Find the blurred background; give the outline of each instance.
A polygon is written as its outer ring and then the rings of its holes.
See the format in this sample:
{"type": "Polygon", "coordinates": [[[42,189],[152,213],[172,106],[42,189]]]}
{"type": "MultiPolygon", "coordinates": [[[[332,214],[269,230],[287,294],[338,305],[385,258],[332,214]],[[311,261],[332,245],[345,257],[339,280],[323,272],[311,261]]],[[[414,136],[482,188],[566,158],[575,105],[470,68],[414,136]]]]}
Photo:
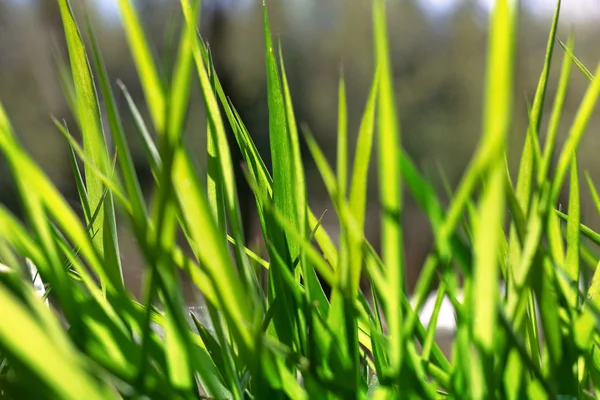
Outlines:
{"type": "MultiPolygon", "coordinates": [[[[388,25],[395,86],[404,148],[423,172],[430,178],[441,195],[445,192],[440,170],[454,188],[471,156],[480,134],[483,89],[487,42],[488,14],[494,0],[388,0],[388,25]]],[[[359,124],[373,73],[371,0],[267,0],[272,31],[281,37],[288,76],[298,122],[307,124],[335,166],[338,78],[342,64],[347,86],[351,159],[359,124]]],[[[55,58],[68,56],[56,0],[0,0],[0,97],[23,144],[72,203],[76,204],[77,196],[65,141],[52,124],[50,115],[65,119],[74,132],[76,127],[61,89],[55,58]]],[[[200,31],[208,39],[223,86],[238,109],[265,160],[269,163],[269,151],[261,0],[204,0],[200,31]]],[[[521,0],[519,25],[514,120],[508,156],[514,179],[527,127],[527,103],[532,101],[542,66],[555,0],[521,0]]],[[[147,191],[151,186],[151,177],[121,92],[116,87],[117,78],[124,82],[148,122],[148,116],[139,82],[121,25],[116,0],[70,0],[81,22],[85,4],[92,17],[135,156],[137,170],[147,191]]],[[[598,40],[600,33],[600,3],[596,0],[564,0],[558,37],[565,41],[571,29],[575,34],[575,54],[593,71],[598,60],[598,40]]],[[[171,53],[178,39],[179,0],[141,0],[136,2],[154,49],[168,77],[171,53]]],[[[408,195],[404,219],[409,288],[413,285],[421,264],[432,243],[427,221],[408,195]]],[[[337,220],[309,153],[304,151],[310,205],[318,216],[326,209],[324,227],[336,238],[337,220]]],[[[202,166],[205,161],[205,116],[196,81],[185,135],[202,166]]],[[[595,113],[579,151],[581,169],[600,181],[598,117],[595,113]]],[[[559,135],[559,146],[563,141],[589,81],[574,66],[559,135]]],[[[141,282],[141,262],[124,222],[119,231],[128,284],[137,293],[141,282]]],[[[377,249],[379,242],[376,162],[372,162],[367,234],[377,249]]],[[[4,163],[0,159],[0,201],[19,215],[19,201],[4,163]]],[[[259,232],[248,189],[240,184],[240,195],[251,240],[259,232]]],[[[561,47],[556,46],[545,110],[550,111],[563,55],[561,47]]],[[[583,222],[599,229],[600,219],[584,191],[583,222]]],[[[540,134],[545,137],[546,117],[540,134]]]]}

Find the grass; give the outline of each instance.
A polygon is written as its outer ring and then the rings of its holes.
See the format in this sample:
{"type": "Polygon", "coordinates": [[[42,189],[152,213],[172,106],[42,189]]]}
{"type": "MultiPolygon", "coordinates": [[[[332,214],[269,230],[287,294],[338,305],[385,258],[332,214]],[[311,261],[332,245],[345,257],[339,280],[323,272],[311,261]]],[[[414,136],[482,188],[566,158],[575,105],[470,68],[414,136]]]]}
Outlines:
{"type": "MultiPolygon", "coordinates": [[[[385,0],[372,0],[375,71],[359,129],[354,160],[349,160],[346,96],[343,72],[339,82],[337,165],[332,168],[306,126],[297,126],[280,43],[272,39],[266,5],[264,9],[264,34],[272,175],[262,160],[245,125],[223,91],[208,48],[197,34],[198,1],[181,0],[183,26],[172,58],[160,62],[153,56],[132,0],[119,0],[123,26],[145,96],[145,105],[136,104],[120,81],[120,93],[114,93],[90,19],[77,23],[67,0],[58,0],[69,51],[69,66],[61,65],[63,85],[77,123],[75,128],[54,120],[68,144],[83,218],[71,207],[20,144],[0,104],[0,149],[16,182],[25,216],[21,222],[0,204],[0,396],[8,398],[198,398],[243,399],[373,398],[572,399],[600,398],[600,264],[596,255],[600,234],[580,223],[581,196],[577,151],[600,93],[596,76],[575,57],[573,38],[564,43],[555,37],[561,5],[558,1],[514,186],[505,161],[514,100],[514,52],[518,14],[514,1],[498,0],[491,15],[481,139],[457,188],[449,193],[448,207],[412,162],[401,146],[402,128],[397,116],[387,35],[385,0]],[[403,235],[412,227],[401,225],[404,187],[428,217],[435,237],[411,299],[406,292],[403,235]],[[245,160],[245,177],[253,190],[267,255],[265,259],[246,248],[232,161],[225,128],[230,127],[245,160]],[[300,155],[300,140],[305,141],[324,182],[340,222],[339,244],[335,245],[318,218],[324,211],[308,207],[304,169],[300,155]],[[207,116],[207,169],[199,170],[183,138],[191,84],[200,84],[207,116]],[[117,220],[130,226],[145,264],[143,297],[137,300],[124,284],[117,234],[117,220]],[[155,178],[150,200],[142,196],[115,96],[123,95],[155,178]],[[591,80],[562,149],[556,140],[572,64],[591,80]],[[377,253],[364,236],[367,184],[378,186],[381,209],[381,254],[377,253]],[[442,299],[448,298],[456,313],[456,335],[449,359],[434,340],[442,299]],[[563,50],[562,68],[546,134],[541,133],[551,63],[556,59],[557,41],[563,50]],[[202,293],[209,316],[189,315],[181,290],[181,274],[202,293]],[[417,317],[437,279],[440,283],[428,327],[417,317]],[[367,182],[373,149],[377,149],[378,182],[367,182]],[[569,191],[566,214],[555,209],[560,192],[569,191]],[[179,233],[186,239],[191,254],[175,244],[179,233]],[[83,144],[72,138],[70,128],[81,131],[83,144]],[[142,119],[141,107],[149,109],[149,121],[142,119]],[[41,277],[46,291],[40,295],[38,283],[41,277]],[[362,276],[369,280],[368,290],[360,284],[362,276]],[[89,43],[81,39],[83,26],[89,43]]],[[[600,202],[592,178],[586,174],[586,184],[600,213],[600,202]]]]}

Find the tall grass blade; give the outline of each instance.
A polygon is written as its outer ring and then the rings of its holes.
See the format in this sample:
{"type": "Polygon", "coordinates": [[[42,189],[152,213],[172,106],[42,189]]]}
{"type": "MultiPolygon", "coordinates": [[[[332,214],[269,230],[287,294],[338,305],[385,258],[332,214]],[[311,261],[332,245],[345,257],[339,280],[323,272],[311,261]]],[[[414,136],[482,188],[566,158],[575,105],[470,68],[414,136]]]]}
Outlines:
{"type": "MultiPolygon", "coordinates": [[[[60,0],[59,4],[68,47],[77,101],[77,118],[83,137],[85,152],[92,161],[102,172],[107,173],[110,167],[106,142],[100,117],[100,110],[96,90],[84,45],[70,6],[67,0],[60,0]]],[[[100,217],[93,225],[94,237],[93,241],[97,250],[104,259],[106,272],[116,289],[120,291],[124,290],[124,283],[117,238],[114,206],[111,193],[109,194],[100,212],[100,217]]],[[[92,210],[99,206],[104,190],[103,184],[97,178],[95,174],[86,167],[84,173],[90,206],[92,210]]]]}
{"type": "Polygon", "coordinates": [[[379,180],[382,227],[382,258],[386,268],[386,277],[388,281],[391,298],[386,311],[390,339],[390,368],[395,375],[401,372],[404,346],[401,335],[403,319],[403,314],[400,306],[405,287],[404,264],[402,230],[400,220],[402,207],[401,172],[400,158],[401,154],[400,131],[397,118],[387,37],[386,9],[384,0],[374,0],[373,5],[375,57],[377,68],[380,73],[380,85],[378,93],[378,114],[377,118],[378,134],[379,180]]]}

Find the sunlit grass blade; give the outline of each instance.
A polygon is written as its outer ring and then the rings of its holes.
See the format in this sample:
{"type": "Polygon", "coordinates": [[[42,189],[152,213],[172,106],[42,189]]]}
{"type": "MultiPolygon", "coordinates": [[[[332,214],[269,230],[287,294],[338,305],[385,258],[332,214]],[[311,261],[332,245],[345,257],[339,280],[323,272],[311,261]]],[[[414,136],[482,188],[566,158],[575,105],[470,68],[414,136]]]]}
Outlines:
{"type": "Polygon", "coordinates": [[[373,1],[374,40],[376,64],[380,74],[377,110],[379,174],[380,202],[382,209],[381,218],[382,250],[382,258],[386,268],[386,277],[388,281],[391,298],[386,311],[390,339],[390,368],[395,375],[401,372],[404,345],[401,336],[403,316],[400,299],[405,291],[404,263],[402,231],[400,220],[402,205],[401,172],[400,158],[401,154],[400,131],[397,118],[392,79],[391,64],[388,45],[385,1],[381,0],[373,1]]]}
{"type": "Polygon", "coordinates": [[[337,144],[337,167],[338,187],[342,198],[346,197],[348,152],[347,103],[344,75],[342,67],[338,87],[338,121],[337,144]]]}
{"type": "Polygon", "coordinates": [[[492,374],[492,358],[494,351],[494,342],[496,331],[496,306],[498,302],[498,287],[499,267],[496,256],[500,240],[501,231],[494,228],[502,224],[505,203],[503,186],[504,182],[504,169],[501,162],[497,162],[496,166],[489,175],[489,186],[483,196],[480,207],[480,222],[476,233],[474,246],[475,254],[475,261],[473,291],[473,297],[472,326],[474,339],[480,350],[481,363],[488,381],[486,386],[489,394],[493,389],[491,376],[492,374]]]}
{"type": "Polygon", "coordinates": [[[570,74],[571,67],[572,63],[568,53],[572,53],[574,45],[574,37],[572,33],[569,37],[566,49],[567,54],[563,55],[563,61],[557,91],[555,97],[552,111],[548,125],[547,134],[542,157],[542,160],[538,174],[538,182],[542,182],[546,179],[555,150],[556,137],[558,130],[565,100],[570,74]]]}
{"type": "MultiPolygon", "coordinates": [[[[565,143],[563,147],[558,160],[554,177],[551,188],[550,199],[550,204],[554,205],[560,193],[571,158],[576,150],[584,134],[596,104],[600,90],[600,85],[595,78],[590,84],[581,103],[574,120],[565,143]]],[[[600,73],[600,64],[595,72],[597,77],[600,73]]]]}
{"type": "Polygon", "coordinates": [[[231,262],[225,243],[220,237],[210,210],[206,196],[200,186],[198,177],[194,170],[187,154],[182,152],[176,157],[174,167],[174,185],[176,189],[180,207],[186,210],[183,216],[188,227],[191,236],[196,243],[204,244],[195,248],[196,253],[205,266],[206,272],[214,287],[218,303],[226,316],[231,329],[235,330],[240,341],[239,345],[247,350],[251,350],[253,345],[246,319],[250,317],[249,305],[244,297],[241,283],[231,262]]]}
{"type": "Polygon", "coordinates": [[[68,345],[65,339],[60,339],[62,346],[56,346],[56,338],[49,336],[13,295],[8,292],[6,288],[0,285],[0,301],[3,305],[1,309],[0,336],[4,349],[8,350],[10,355],[18,358],[31,373],[47,385],[55,395],[65,399],[78,399],[82,397],[97,399],[115,398],[104,385],[98,384],[86,371],[84,365],[75,353],[75,349],[68,345]]]}
{"type": "MultiPolygon", "coordinates": [[[[70,6],[67,0],[60,0],[59,4],[67,41],[77,101],[77,120],[82,133],[86,154],[99,169],[105,173],[109,170],[110,166],[106,142],[103,131],[97,94],[84,45],[70,6]]],[[[116,230],[115,214],[112,196],[109,194],[101,212],[100,217],[93,225],[94,237],[93,241],[98,252],[104,260],[104,267],[109,278],[117,290],[123,290],[124,284],[116,230]]],[[[100,203],[104,189],[97,176],[86,167],[84,171],[87,191],[91,209],[95,209],[100,203]]]]}
{"type": "Polygon", "coordinates": [[[166,98],[161,78],[152,54],[137,12],[134,5],[131,0],[118,0],[119,7],[126,35],[144,92],[146,100],[154,126],[158,134],[164,133],[166,126],[166,98]]]}
{"type": "MultiPolygon", "coordinates": [[[[539,133],[546,96],[546,91],[554,47],[556,33],[561,7],[561,0],[558,0],[553,20],[548,39],[543,68],[539,80],[532,107],[529,113],[529,123],[523,151],[519,167],[516,190],[516,198],[525,216],[529,214],[529,208],[532,195],[532,185],[534,180],[535,168],[539,168],[542,158],[539,141],[539,133]]],[[[510,231],[509,246],[509,275],[508,296],[516,296],[516,290],[513,277],[515,273],[514,269],[518,266],[520,257],[521,247],[517,239],[517,227],[513,224],[510,231]]]]}
{"type": "MultiPolygon", "coordinates": [[[[577,156],[573,155],[571,166],[570,183],[570,190],[568,211],[567,234],[567,249],[564,266],[566,273],[573,282],[578,283],[580,278],[579,252],[580,244],[580,205],[579,184],[577,164],[577,156]]],[[[567,303],[573,308],[577,307],[577,299],[572,296],[567,296],[567,303]]]]}
{"type": "Polygon", "coordinates": [[[88,17],[87,23],[88,31],[92,47],[93,60],[99,79],[101,92],[106,106],[107,117],[109,124],[112,138],[115,143],[116,150],[119,155],[118,160],[120,165],[124,183],[127,191],[128,199],[131,203],[132,216],[134,223],[134,229],[138,230],[137,238],[141,239],[146,232],[147,218],[147,212],[140,186],[135,169],[132,156],[126,138],[119,113],[116,104],[110,81],[91,22],[88,17]]]}

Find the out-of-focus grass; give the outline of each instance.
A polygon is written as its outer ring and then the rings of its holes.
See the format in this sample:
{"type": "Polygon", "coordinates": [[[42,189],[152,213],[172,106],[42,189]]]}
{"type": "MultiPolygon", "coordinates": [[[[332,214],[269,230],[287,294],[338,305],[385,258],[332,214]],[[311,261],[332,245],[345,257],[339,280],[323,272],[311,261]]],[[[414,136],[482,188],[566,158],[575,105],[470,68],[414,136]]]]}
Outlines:
{"type": "MultiPolygon", "coordinates": [[[[514,44],[517,39],[517,2],[497,0],[491,19],[481,141],[447,208],[401,147],[401,123],[397,118],[387,36],[385,0],[373,0],[375,72],[361,121],[354,159],[349,159],[345,82],[342,76],[339,88],[337,166],[331,167],[308,128],[298,129],[285,71],[284,51],[271,35],[267,10],[264,5],[264,34],[272,171],[267,170],[242,120],[222,88],[207,47],[197,33],[199,2],[180,0],[183,24],[172,55],[161,61],[155,59],[132,1],[119,0],[124,28],[147,103],[136,105],[121,82],[119,94],[114,93],[89,18],[78,25],[67,0],[59,0],[69,53],[70,76],[63,73],[62,82],[77,122],[76,128],[54,121],[71,148],[71,159],[84,219],[77,215],[19,143],[2,108],[0,112],[0,149],[16,181],[26,218],[21,222],[0,205],[0,395],[12,398],[318,398],[592,398],[600,396],[598,272],[590,246],[600,245],[600,235],[580,223],[580,184],[576,153],[600,91],[596,77],[574,57],[572,38],[564,45],[562,71],[544,144],[539,136],[560,11],[558,2],[522,154],[516,187],[506,169],[505,158],[513,105],[514,44]],[[436,237],[410,300],[406,295],[402,239],[412,228],[401,224],[404,186],[426,214],[436,237]],[[245,160],[245,177],[253,189],[268,260],[246,248],[231,157],[225,132],[228,123],[245,160]],[[308,206],[300,142],[304,139],[323,179],[340,221],[340,240],[336,247],[316,216],[323,213],[308,206]],[[130,225],[145,263],[145,287],[141,303],[124,286],[116,230],[116,211],[130,225]],[[193,83],[200,86],[208,114],[207,171],[199,171],[182,137],[193,83]],[[155,187],[148,202],[142,195],[115,98],[123,94],[151,166],[155,187]],[[556,148],[558,128],[572,62],[591,80],[563,148],[556,148]],[[375,145],[378,161],[382,235],[381,257],[364,238],[368,173],[375,145]],[[456,335],[449,360],[434,339],[443,298],[450,300],[456,314],[456,335]],[[188,318],[179,279],[183,272],[204,296],[208,315],[188,318]],[[440,283],[428,327],[418,317],[436,278],[440,283]],[[569,172],[567,215],[554,210],[569,172]],[[44,294],[35,293],[28,266],[34,265],[46,286],[44,294]],[[174,239],[182,232],[194,255],[188,257],[174,239]],[[596,270],[588,288],[580,280],[584,266],[596,270]],[[82,132],[83,146],[70,135],[70,128],[82,132]],[[141,118],[141,106],[149,109],[150,121],[141,118]],[[82,41],[81,26],[85,27],[90,46],[82,41]],[[364,292],[360,277],[366,277],[370,288],[364,292]],[[556,169],[549,168],[554,157],[559,157],[556,169]],[[322,281],[332,288],[327,296],[322,281]],[[50,294],[53,306],[43,301],[50,294]]],[[[593,200],[600,204],[592,177],[586,176],[593,200]]]]}

